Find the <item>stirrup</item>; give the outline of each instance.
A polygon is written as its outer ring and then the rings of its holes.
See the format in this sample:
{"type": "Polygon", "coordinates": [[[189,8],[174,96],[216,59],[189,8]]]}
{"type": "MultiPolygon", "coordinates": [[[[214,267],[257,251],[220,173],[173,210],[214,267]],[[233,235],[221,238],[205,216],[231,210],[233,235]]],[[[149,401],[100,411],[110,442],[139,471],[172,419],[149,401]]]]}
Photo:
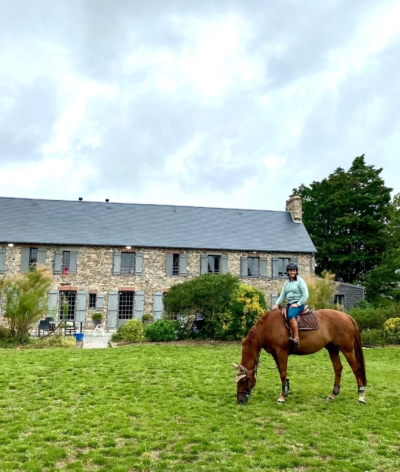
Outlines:
{"type": "Polygon", "coordinates": [[[298,347],[300,347],[300,342],[299,338],[297,338],[289,337],[289,341],[296,345],[298,347]]]}

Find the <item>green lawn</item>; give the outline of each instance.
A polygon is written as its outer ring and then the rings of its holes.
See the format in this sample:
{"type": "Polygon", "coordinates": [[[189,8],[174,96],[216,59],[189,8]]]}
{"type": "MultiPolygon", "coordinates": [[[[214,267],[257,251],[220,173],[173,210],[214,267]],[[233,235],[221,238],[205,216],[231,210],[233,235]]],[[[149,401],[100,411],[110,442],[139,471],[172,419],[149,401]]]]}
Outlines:
{"type": "Polygon", "coordinates": [[[280,389],[280,381],[271,357],[262,354],[257,385],[247,405],[238,407],[235,398],[234,370],[230,363],[240,361],[241,345],[212,343],[207,345],[140,345],[114,349],[84,350],[80,349],[0,350],[1,371],[0,376],[0,471],[50,471],[61,470],[84,471],[281,471],[400,471],[400,349],[390,348],[365,350],[368,380],[367,406],[358,405],[356,383],[349,367],[345,364],[341,393],[335,402],[326,404],[325,399],[332,389],[333,373],[327,352],[301,358],[291,357],[289,361],[290,394],[285,405],[276,404],[280,389]]]}

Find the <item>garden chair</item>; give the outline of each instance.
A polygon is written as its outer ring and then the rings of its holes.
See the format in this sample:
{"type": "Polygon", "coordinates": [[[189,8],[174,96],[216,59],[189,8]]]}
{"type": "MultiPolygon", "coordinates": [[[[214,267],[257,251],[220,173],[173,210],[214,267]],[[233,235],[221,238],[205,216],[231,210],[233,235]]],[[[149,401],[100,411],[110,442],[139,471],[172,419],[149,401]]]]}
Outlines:
{"type": "Polygon", "coordinates": [[[45,331],[49,332],[51,330],[50,323],[48,319],[44,319],[39,321],[38,330],[38,335],[40,338],[40,332],[43,331],[43,336],[45,331]]]}
{"type": "Polygon", "coordinates": [[[64,327],[64,334],[65,336],[68,335],[66,334],[71,335],[76,333],[76,329],[75,322],[73,321],[66,321],[66,323],[64,327]]]}
{"type": "Polygon", "coordinates": [[[95,334],[101,332],[103,337],[106,329],[106,322],[104,322],[98,325],[94,328],[94,337],[97,335],[95,334]]]}

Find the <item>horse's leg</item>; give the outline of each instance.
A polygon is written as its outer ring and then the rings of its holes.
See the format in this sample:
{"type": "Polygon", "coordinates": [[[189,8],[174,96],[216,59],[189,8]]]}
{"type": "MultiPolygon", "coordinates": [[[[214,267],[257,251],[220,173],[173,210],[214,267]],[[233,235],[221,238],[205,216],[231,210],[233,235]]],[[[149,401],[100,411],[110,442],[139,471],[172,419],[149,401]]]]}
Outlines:
{"type": "Polygon", "coordinates": [[[281,393],[277,401],[279,405],[285,403],[285,399],[288,395],[289,387],[289,382],[287,378],[288,352],[282,350],[272,355],[275,361],[278,368],[281,380],[282,389],[281,393]]]}
{"type": "Polygon", "coordinates": [[[353,350],[351,351],[342,351],[342,352],[350,366],[356,378],[358,387],[359,402],[363,404],[366,404],[365,395],[365,388],[360,370],[360,368],[356,358],[354,354],[353,350]]]}
{"type": "Polygon", "coordinates": [[[325,399],[328,401],[333,401],[340,392],[341,375],[343,367],[340,358],[339,353],[339,349],[332,344],[331,344],[326,347],[327,351],[328,349],[329,354],[333,367],[335,375],[334,385],[332,393],[325,399]]]}

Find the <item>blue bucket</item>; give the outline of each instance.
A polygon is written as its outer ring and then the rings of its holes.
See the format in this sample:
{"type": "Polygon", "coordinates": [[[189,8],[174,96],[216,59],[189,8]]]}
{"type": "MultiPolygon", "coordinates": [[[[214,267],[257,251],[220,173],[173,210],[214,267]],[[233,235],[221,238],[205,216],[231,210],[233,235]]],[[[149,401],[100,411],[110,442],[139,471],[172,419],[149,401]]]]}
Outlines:
{"type": "Polygon", "coordinates": [[[84,333],[75,333],[74,335],[76,339],[76,341],[83,341],[84,333]]]}

